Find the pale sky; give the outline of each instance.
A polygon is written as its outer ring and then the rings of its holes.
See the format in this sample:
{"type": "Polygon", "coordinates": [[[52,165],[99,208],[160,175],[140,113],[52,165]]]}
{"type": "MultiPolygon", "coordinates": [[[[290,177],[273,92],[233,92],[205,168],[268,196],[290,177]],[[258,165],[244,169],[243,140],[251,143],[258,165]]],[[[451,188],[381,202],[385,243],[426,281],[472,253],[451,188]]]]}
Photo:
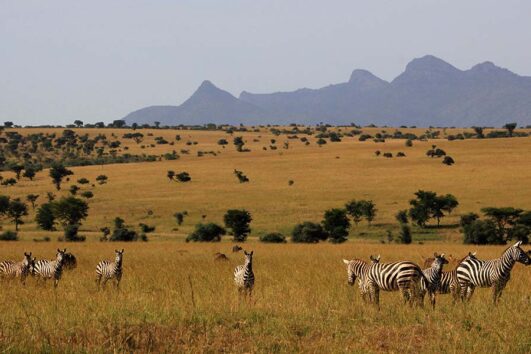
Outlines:
{"type": "Polygon", "coordinates": [[[85,122],[108,121],[121,118],[131,111],[150,105],[182,103],[206,79],[237,96],[243,90],[258,93],[292,90],[303,87],[315,88],[348,80],[352,69],[366,69],[388,81],[400,74],[411,59],[431,53],[463,70],[487,60],[521,75],[531,76],[531,1],[449,0],[354,1],[324,0],[190,0],[186,1],[152,0],[50,0],[0,0],[0,122],[10,120],[18,124],[68,124],[79,118],[85,122]]]}

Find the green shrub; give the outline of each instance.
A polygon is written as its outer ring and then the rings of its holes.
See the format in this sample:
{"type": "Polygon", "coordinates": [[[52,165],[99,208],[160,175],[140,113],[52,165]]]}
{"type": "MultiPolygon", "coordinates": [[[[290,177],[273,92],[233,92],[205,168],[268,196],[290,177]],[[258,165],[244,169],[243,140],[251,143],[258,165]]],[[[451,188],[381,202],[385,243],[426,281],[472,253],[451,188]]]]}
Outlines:
{"type": "Polygon", "coordinates": [[[0,233],[0,241],[18,241],[18,235],[16,232],[8,230],[2,233],[0,233]]]}
{"type": "Polygon", "coordinates": [[[226,230],[222,227],[214,223],[209,223],[205,224],[197,224],[193,233],[191,233],[186,239],[186,243],[191,241],[196,242],[217,242],[221,241],[221,237],[226,234],[226,230]]]}
{"type": "Polygon", "coordinates": [[[285,243],[286,241],[286,239],[284,235],[280,233],[276,232],[272,232],[274,233],[270,233],[260,236],[260,241],[266,243],[285,243]]]}
{"type": "Polygon", "coordinates": [[[317,243],[320,241],[326,240],[328,237],[327,233],[320,224],[315,223],[311,222],[304,222],[295,226],[292,232],[291,238],[292,242],[297,243],[317,243]]]}

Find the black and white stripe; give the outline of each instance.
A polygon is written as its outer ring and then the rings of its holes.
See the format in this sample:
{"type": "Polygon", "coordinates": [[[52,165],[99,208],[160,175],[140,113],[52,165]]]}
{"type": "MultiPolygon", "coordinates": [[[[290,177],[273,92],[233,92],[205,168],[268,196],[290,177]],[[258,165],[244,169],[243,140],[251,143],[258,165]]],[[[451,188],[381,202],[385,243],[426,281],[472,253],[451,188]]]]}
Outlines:
{"type": "MultiPolygon", "coordinates": [[[[347,280],[348,284],[352,286],[355,284],[356,278],[358,279],[358,284],[362,298],[365,302],[366,301],[370,300],[369,295],[369,287],[367,279],[367,275],[369,270],[370,265],[366,262],[362,260],[358,259],[354,259],[350,260],[343,259],[343,261],[347,266],[347,280]]],[[[379,257],[371,257],[372,263],[379,263],[379,257]]]]}
{"type": "Polygon", "coordinates": [[[448,262],[444,256],[444,254],[438,255],[436,252],[434,255],[434,259],[430,268],[423,270],[424,277],[421,280],[420,298],[419,299],[422,303],[426,293],[428,293],[430,298],[431,305],[435,309],[436,295],[440,287],[442,277],[443,269],[444,264],[448,264],[448,262]]]}
{"type": "Polygon", "coordinates": [[[244,292],[250,296],[252,292],[254,286],[255,278],[252,265],[252,260],[254,251],[248,252],[244,250],[245,259],[245,263],[236,267],[234,271],[234,280],[237,287],[240,292],[244,292]]]}
{"type": "Polygon", "coordinates": [[[62,276],[63,264],[64,255],[66,251],[66,247],[64,250],[57,249],[56,260],[51,261],[49,260],[40,260],[35,262],[34,269],[34,274],[40,279],[45,281],[49,279],[54,279],[54,287],[57,287],[58,283],[62,276]]]}
{"type": "Polygon", "coordinates": [[[420,267],[415,263],[408,261],[401,261],[392,263],[374,263],[370,265],[369,271],[367,277],[367,282],[371,300],[379,307],[379,290],[390,291],[400,291],[405,301],[413,304],[419,296],[420,286],[420,282],[424,275],[420,267]]]}
{"type": "Polygon", "coordinates": [[[124,249],[120,250],[115,250],[115,262],[104,260],[99,262],[96,268],[96,272],[97,276],[96,278],[96,282],[99,288],[102,279],[104,288],[108,280],[113,279],[115,283],[116,288],[118,288],[123,274],[123,270],[122,266],[124,249]]]}
{"type": "Polygon", "coordinates": [[[31,252],[29,254],[25,252],[24,254],[24,258],[21,262],[17,262],[8,260],[0,263],[0,278],[15,278],[19,277],[23,285],[27,277],[31,272],[32,263],[31,252]]]}
{"type": "Polygon", "coordinates": [[[476,287],[492,287],[493,291],[493,301],[495,305],[500,297],[502,292],[510,278],[510,272],[517,261],[526,265],[531,264],[531,260],[528,254],[520,248],[522,241],[518,241],[512,246],[506,249],[500,257],[496,259],[483,261],[476,258],[468,257],[457,267],[457,275],[460,287],[460,295],[463,300],[469,301],[476,287]]]}

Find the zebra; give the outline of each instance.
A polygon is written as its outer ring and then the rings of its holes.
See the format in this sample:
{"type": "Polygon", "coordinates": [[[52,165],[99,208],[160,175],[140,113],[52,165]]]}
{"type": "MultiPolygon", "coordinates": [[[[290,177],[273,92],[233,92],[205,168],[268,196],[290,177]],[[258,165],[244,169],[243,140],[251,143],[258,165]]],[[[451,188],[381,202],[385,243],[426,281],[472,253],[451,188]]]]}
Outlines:
{"type": "Polygon", "coordinates": [[[38,278],[45,281],[53,278],[54,282],[54,288],[56,288],[60,279],[61,279],[63,267],[64,256],[66,252],[66,248],[63,250],[57,249],[56,260],[39,260],[35,262],[34,269],[34,273],[38,278]]]}
{"type": "Polygon", "coordinates": [[[507,283],[510,279],[510,272],[517,261],[526,265],[531,264],[531,259],[528,254],[520,248],[522,241],[518,241],[504,251],[500,258],[485,261],[474,258],[468,257],[457,267],[457,275],[460,287],[460,296],[463,301],[470,301],[476,287],[492,287],[492,297],[494,305],[496,305],[507,283]]]}
{"type": "MultiPolygon", "coordinates": [[[[354,286],[356,278],[358,278],[358,284],[362,298],[365,302],[366,301],[370,300],[369,295],[369,291],[367,279],[367,275],[370,265],[366,262],[362,260],[358,259],[354,259],[350,260],[343,259],[343,261],[347,266],[347,281],[350,286],[354,286]]],[[[372,263],[379,263],[379,257],[377,258],[371,258],[372,263]]]]}
{"type": "Polygon", "coordinates": [[[380,289],[386,291],[400,291],[405,302],[412,304],[415,299],[419,297],[420,285],[421,279],[425,277],[420,267],[415,263],[408,261],[402,261],[391,263],[379,263],[380,256],[376,257],[371,256],[370,259],[374,262],[370,265],[367,277],[367,287],[369,291],[370,298],[379,308],[379,293],[380,289]],[[379,262],[374,263],[375,259],[379,262]]]}
{"type": "Polygon", "coordinates": [[[234,280],[239,292],[241,293],[243,292],[251,297],[254,285],[255,279],[252,266],[252,260],[254,251],[248,252],[244,250],[245,262],[243,265],[239,265],[235,268],[234,273],[234,280]]]}
{"type": "Polygon", "coordinates": [[[108,280],[113,279],[115,280],[115,287],[119,290],[119,286],[123,273],[123,266],[122,268],[124,249],[120,251],[115,249],[115,260],[114,262],[106,260],[101,261],[97,264],[96,271],[96,283],[99,289],[102,278],[103,278],[103,286],[104,288],[108,280]]]}
{"type": "Polygon", "coordinates": [[[437,290],[439,294],[452,294],[454,304],[458,299],[460,295],[460,289],[459,282],[457,276],[457,268],[461,262],[463,262],[467,257],[476,258],[476,252],[472,253],[469,252],[468,256],[459,260],[456,267],[454,270],[446,272],[444,271],[442,272],[441,277],[439,284],[438,290],[437,290]]]}
{"type": "Polygon", "coordinates": [[[444,253],[440,255],[434,253],[434,259],[431,265],[431,267],[423,270],[423,273],[425,277],[421,278],[421,286],[419,296],[419,300],[423,305],[423,301],[426,291],[429,295],[432,308],[435,308],[436,298],[436,293],[440,287],[443,270],[443,266],[449,263],[447,259],[445,258],[444,253]]]}
{"type": "Polygon", "coordinates": [[[31,274],[32,262],[32,253],[28,253],[24,252],[24,257],[21,262],[9,261],[11,260],[0,262],[0,278],[13,278],[20,277],[21,282],[24,286],[27,276],[31,274]]]}

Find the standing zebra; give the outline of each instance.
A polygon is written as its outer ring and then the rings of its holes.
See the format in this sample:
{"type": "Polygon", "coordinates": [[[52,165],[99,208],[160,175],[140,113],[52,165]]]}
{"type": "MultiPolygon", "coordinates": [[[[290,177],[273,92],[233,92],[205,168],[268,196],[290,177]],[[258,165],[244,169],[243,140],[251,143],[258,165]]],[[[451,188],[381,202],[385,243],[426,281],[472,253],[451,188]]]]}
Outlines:
{"type": "MultiPolygon", "coordinates": [[[[343,259],[343,261],[347,266],[347,270],[348,284],[353,286],[357,277],[358,279],[358,284],[362,298],[365,302],[366,301],[370,300],[369,295],[369,289],[367,280],[367,276],[369,269],[370,265],[366,262],[362,260],[358,259],[354,259],[350,260],[343,259]]],[[[371,258],[372,263],[379,263],[379,257],[377,258],[371,258]]]]}
{"type": "Polygon", "coordinates": [[[99,289],[101,281],[103,277],[103,287],[105,287],[107,281],[111,279],[115,279],[115,286],[118,290],[122,276],[123,272],[122,264],[123,262],[123,258],[124,248],[120,251],[115,249],[115,262],[104,260],[99,262],[96,268],[96,275],[97,273],[96,282],[99,289]]]}
{"type": "Polygon", "coordinates": [[[24,258],[21,262],[9,261],[11,260],[0,262],[0,278],[14,278],[19,277],[23,285],[25,285],[25,281],[27,277],[31,272],[32,262],[32,253],[28,253],[24,252],[24,258]]]}
{"type": "Polygon", "coordinates": [[[485,261],[474,258],[468,257],[457,267],[457,275],[460,287],[460,295],[462,300],[469,301],[476,287],[492,287],[493,304],[496,304],[510,278],[510,272],[517,261],[526,265],[531,264],[531,258],[520,247],[523,241],[518,241],[504,251],[500,258],[485,261]]]}
{"type": "Polygon", "coordinates": [[[234,280],[239,292],[241,293],[243,292],[251,297],[255,279],[252,266],[252,259],[254,251],[248,252],[244,250],[245,259],[245,263],[236,267],[234,271],[234,280]]]}
{"type": "Polygon", "coordinates": [[[440,287],[444,264],[448,264],[448,260],[444,256],[444,254],[439,255],[436,253],[434,253],[434,259],[430,267],[422,271],[425,277],[421,278],[421,287],[419,297],[419,301],[423,304],[424,297],[427,291],[429,295],[431,304],[434,309],[435,307],[436,297],[436,293],[440,287]]]}
{"type": "Polygon", "coordinates": [[[457,301],[460,295],[460,289],[459,282],[457,276],[457,268],[461,262],[462,262],[468,257],[475,258],[476,253],[471,253],[469,252],[468,256],[462,259],[458,262],[456,267],[454,270],[446,272],[444,271],[442,272],[440,281],[438,289],[438,294],[452,294],[454,304],[457,301]]]}
{"type": "Polygon", "coordinates": [[[49,279],[54,279],[54,287],[57,287],[59,281],[62,275],[64,256],[66,248],[63,250],[57,249],[56,260],[51,261],[49,260],[40,260],[35,262],[34,268],[34,272],[38,279],[42,279],[45,281],[49,279]]]}
{"type": "Polygon", "coordinates": [[[409,261],[402,261],[391,263],[374,263],[375,260],[379,262],[380,256],[376,257],[371,256],[370,259],[374,262],[370,266],[367,277],[367,285],[371,299],[379,308],[379,293],[380,289],[386,291],[400,291],[403,297],[405,302],[412,304],[414,299],[418,298],[420,289],[420,282],[424,275],[418,265],[409,261]]]}

